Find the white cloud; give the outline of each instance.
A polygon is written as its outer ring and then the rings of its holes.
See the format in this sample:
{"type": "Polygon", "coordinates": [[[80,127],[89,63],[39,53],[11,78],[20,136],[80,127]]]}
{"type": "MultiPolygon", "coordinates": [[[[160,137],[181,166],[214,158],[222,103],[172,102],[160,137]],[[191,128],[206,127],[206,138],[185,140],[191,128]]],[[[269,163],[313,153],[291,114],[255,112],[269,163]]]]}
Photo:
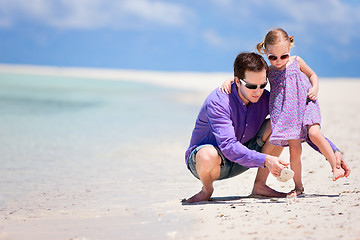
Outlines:
{"type": "Polygon", "coordinates": [[[215,30],[213,29],[208,29],[203,32],[203,37],[205,41],[211,45],[216,46],[224,46],[225,44],[225,40],[217,34],[215,30]]]}
{"type": "Polygon", "coordinates": [[[177,4],[157,1],[153,2],[146,0],[126,0],[121,3],[120,10],[124,13],[122,14],[127,14],[132,15],[140,19],[147,21],[151,21],[161,23],[165,25],[172,25],[174,26],[179,25],[183,25],[186,21],[187,17],[191,11],[183,6],[177,4]]]}
{"type": "Polygon", "coordinates": [[[214,4],[219,6],[222,7],[227,7],[231,6],[232,2],[232,0],[211,0],[214,4]]]}
{"type": "Polygon", "coordinates": [[[0,26],[5,25],[7,26],[16,24],[22,20],[35,21],[41,24],[53,27],[67,29],[94,29],[103,27],[118,28],[123,28],[146,25],[182,26],[193,17],[192,11],[186,7],[180,4],[162,1],[146,0],[123,0],[119,1],[113,0],[52,0],[13,0],[9,1],[5,0],[0,0],[0,26]]]}
{"type": "Polygon", "coordinates": [[[112,9],[111,8],[99,0],[85,1],[87,0],[79,0],[75,1],[69,0],[61,0],[61,4],[56,9],[52,9],[52,16],[45,16],[48,20],[47,25],[59,28],[68,29],[66,28],[81,29],[94,29],[106,26],[111,22],[112,15],[106,15],[106,8],[112,9]]]}
{"type": "MultiPolygon", "coordinates": [[[[310,43],[316,39],[319,39],[319,36],[335,39],[337,43],[344,44],[349,44],[353,38],[360,38],[359,23],[360,25],[360,5],[351,5],[346,2],[338,0],[303,1],[273,0],[273,6],[276,6],[276,12],[285,13],[288,17],[286,21],[283,21],[281,25],[285,26],[289,26],[288,30],[296,33],[305,34],[305,33],[309,34],[308,38],[310,43]]],[[[326,41],[325,39],[321,39],[321,41],[326,41]]]]}
{"type": "MultiPolygon", "coordinates": [[[[329,45],[336,45],[340,46],[347,51],[351,51],[348,46],[357,43],[360,39],[360,33],[359,29],[360,23],[360,3],[356,1],[328,0],[320,0],[316,1],[306,0],[302,1],[294,0],[264,0],[242,1],[235,1],[227,0],[226,3],[221,5],[221,10],[228,16],[234,20],[226,20],[233,26],[234,32],[238,29],[246,29],[253,28],[255,32],[260,30],[267,31],[271,27],[282,27],[290,34],[295,36],[296,41],[301,39],[302,44],[314,47],[317,42],[323,44],[325,49],[330,49],[329,45]]],[[[212,0],[214,6],[220,6],[217,0],[212,0]]],[[[347,55],[354,55],[351,52],[347,55]]],[[[229,30],[227,33],[231,34],[229,30]]]]}
{"type": "Polygon", "coordinates": [[[7,18],[0,18],[0,28],[10,28],[11,26],[11,21],[7,18]]]}

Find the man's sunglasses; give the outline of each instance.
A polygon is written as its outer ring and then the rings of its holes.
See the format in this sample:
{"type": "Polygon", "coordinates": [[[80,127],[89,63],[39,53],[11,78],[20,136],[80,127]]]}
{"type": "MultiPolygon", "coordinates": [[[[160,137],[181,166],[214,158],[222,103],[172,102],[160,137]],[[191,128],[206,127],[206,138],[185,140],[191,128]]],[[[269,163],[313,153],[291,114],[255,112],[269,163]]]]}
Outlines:
{"type": "Polygon", "coordinates": [[[260,89],[264,89],[266,86],[268,82],[268,78],[265,83],[257,85],[256,84],[252,84],[248,83],[245,81],[239,78],[240,82],[241,80],[243,85],[244,84],[245,87],[249,89],[253,89],[251,90],[257,89],[258,85],[260,88],[260,89]]]}
{"type": "MultiPolygon", "coordinates": [[[[267,56],[269,60],[274,61],[278,59],[278,57],[274,55],[270,54],[267,56]]],[[[290,53],[285,53],[287,54],[283,54],[282,56],[280,56],[281,61],[282,60],[288,59],[290,55],[288,54],[290,53]]]]}

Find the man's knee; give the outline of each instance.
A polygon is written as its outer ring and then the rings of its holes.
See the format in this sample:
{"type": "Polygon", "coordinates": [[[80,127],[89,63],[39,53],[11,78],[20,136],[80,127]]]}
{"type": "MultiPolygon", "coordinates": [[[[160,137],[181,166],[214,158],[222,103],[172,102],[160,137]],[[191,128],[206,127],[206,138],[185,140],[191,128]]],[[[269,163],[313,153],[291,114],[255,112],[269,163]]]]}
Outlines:
{"type": "Polygon", "coordinates": [[[221,163],[221,158],[218,153],[216,149],[212,146],[207,146],[202,148],[196,153],[195,161],[197,166],[198,167],[211,169],[215,166],[219,166],[221,163]]]}

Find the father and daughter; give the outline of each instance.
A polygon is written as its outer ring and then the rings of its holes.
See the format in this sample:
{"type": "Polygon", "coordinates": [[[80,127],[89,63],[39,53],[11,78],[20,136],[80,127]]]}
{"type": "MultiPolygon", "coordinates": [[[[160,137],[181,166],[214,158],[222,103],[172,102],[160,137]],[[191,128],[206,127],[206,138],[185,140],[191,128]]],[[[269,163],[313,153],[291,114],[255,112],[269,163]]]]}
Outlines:
{"type": "Polygon", "coordinates": [[[284,196],[274,190],[270,190],[265,184],[269,171],[275,176],[286,180],[293,177],[295,188],[287,196],[298,196],[304,193],[304,188],[301,175],[301,158],[302,150],[301,143],[306,141],[316,150],[320,151],[328,161],[332,169],[334,181],[350,174],[350,169],[336,146],[322,135],[320,130],[321,118],[317,97],[319,89],[319,81],[315,72],[298,56],[290,56],[290,50],[294,43],[294,38],[290,36],[283,29],[279,28],[268,32],[262,42],[257,45],[257,49],[260,54],[265,54],[271,65],[264,64],[260,55],[253,53],[247,53],[239,54],[234,64],[234,78],[224,82],[220,89],[223,93],[211,93],[205,102],[198,116],[186,156],[186,162],[191,172],[203,182],[203,189],[187,201],[191,203],[210,199],[213,189],[213,181],[231,177],[241,173],[250,167],[259,167],[258,174],[255,180],[253,194],[258,194],[266,196],[284,196]],[[270,155],[279,156],[283,147],[289,146],[291,171],[287,168],[287,164],[278,159],[271,158],[270,155]],[[252,120],[259,124],[251,127],[257,130],[249,140],[244,136],[252,120]],[[271,90],[269,95],[263,93],[268,80],[270,82],[271,90]],[[266,113],[270,113],[270,124],[263,118],[266,113]],[[255,112],[263,114],[257,115],[250,111],[257,108],[255,112]],[[268,104],[268,110],[263,108],[264,104],[268,104]],[[283,176],[280,172],[285,172],[288,176],[283,176]],[[251,147],[255,141],[256,148],[251,147]],[[238,124],[239,119],[245,119],[238,124]],[[260,152],[256,156],[255,151],[260,152]],[[243,110],[241,105],[246,106],[243,110]],[[260,182],[261,186],[256,184],[260,182]]]}

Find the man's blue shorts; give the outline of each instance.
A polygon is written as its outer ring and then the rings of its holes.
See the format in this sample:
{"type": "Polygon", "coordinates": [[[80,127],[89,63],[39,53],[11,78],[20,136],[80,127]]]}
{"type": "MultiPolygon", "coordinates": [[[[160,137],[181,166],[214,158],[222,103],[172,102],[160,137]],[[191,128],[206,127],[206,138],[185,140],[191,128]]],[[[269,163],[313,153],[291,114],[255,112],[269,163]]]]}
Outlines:
{"type": "MultiPolygon", "coordinates": [[[[226,158],[217,146],[213,146],[217,151],[222,160],[220,174],[219,178],[216,180],[220,180],[230,178],[240,174],[249,169],[237,163],[231,161],[226,158]]],[[[246,146],[249,149],[254,150],[260,153],[265,142],[262,141],[262,137],[269,119],[266,119],[258,132],[254,137],[247,142],[242,145],[246,146]]],[[[207,146],[212,146],[214,145],[207,144],[201,145],[194,149],[189,156],[189,160],[188,162],[189,168],[191,172],[195,177],[199,179],[196,169],[196,165],[195,158],[196,154],[202,147],[207,146]]]]}

